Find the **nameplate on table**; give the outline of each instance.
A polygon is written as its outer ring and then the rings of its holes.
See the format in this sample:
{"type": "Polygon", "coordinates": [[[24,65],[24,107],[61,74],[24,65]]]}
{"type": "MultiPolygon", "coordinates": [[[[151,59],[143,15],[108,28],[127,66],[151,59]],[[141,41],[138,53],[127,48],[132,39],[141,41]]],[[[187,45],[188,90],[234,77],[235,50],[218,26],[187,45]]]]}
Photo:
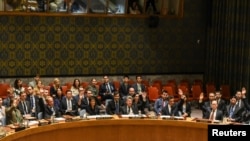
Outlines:
{"type": "Polygon", "coordinates": [[[86,117],[88,118],[86,119],[91,119],[102,120],[109,119],[113,119],[113,116],[111,115],[90,115],[86,117]]]}
{"type": "Polygon", "coordinates": [[[161,116],[161,119],[166,120],[184,120],[184,118],[183,117],[173,116],[161,116]]]}
{"type": "Polygon", "coordinates": [[[141,115],[120,115],[121,118],[125,118],[134,119],[143,119],[147,117],[147,116],[143,114],[141,115]]]}
{"type": "Polygon", "coordinates": [[[15,131],[16,132],[21,131],[27,128],[23,127],[25,126],[21,126],[19,127],[18,127],[14,129],[15,131]]]}
{"type": "Polygon", "coordinates": [[[212,123],[212,120],[206,119],[197,118],[195,121],[198,122],[208,123],[212,123]]]}
{"type": "Polygon", "coordinates": [[[39,121],[38,126],[42,126],[49,125],[49,121],[45,120],[39,120],[38,123],[39,121]]]}
{"type": "Polygon", "coordinates": [[[111,116],[103,116],[99,117],[96,117],[97,121],[98,120],[111,119],[114,117],[111,116]]]}
{"type": "Polygon", "coordinates": [[[144,119],[144,117],[142,116],[130,116],[127,118],[132,119],[144,119]]]}
{"type": "Polygon", "coordinates": [[[71,122],[85,120],[90,120],[88,118],[78,117],[74,117],[72,118],[68,118],[64,121],[67,122],[71,122]]]}
{"type": "Polygon", "coordinates": [[[52,122],[53,123],[65,122],[66,120],[66,118],[60,117],[56,118],[54,118],[52,122]]]}

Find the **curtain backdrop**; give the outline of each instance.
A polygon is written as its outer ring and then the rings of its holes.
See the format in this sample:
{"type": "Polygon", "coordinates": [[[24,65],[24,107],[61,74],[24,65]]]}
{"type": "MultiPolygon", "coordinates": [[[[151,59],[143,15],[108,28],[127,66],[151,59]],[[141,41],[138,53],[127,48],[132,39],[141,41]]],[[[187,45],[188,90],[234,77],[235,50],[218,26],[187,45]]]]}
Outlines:
{"type": "Polygon", "coordinates": [[[231,89],[231,95],[235,94],[236,90],[241,89],[242,86],[246,86],[248,94],[248,99],[250,96],[250,82],[249,84],[250,76],[250,0],[213,0],[211,8],[211,15],[208,26],[208,33],[206,53],[206,65],[205,69],[204,82],[215,82],[218,91],[221,84],[229,84],[231,89]]]}

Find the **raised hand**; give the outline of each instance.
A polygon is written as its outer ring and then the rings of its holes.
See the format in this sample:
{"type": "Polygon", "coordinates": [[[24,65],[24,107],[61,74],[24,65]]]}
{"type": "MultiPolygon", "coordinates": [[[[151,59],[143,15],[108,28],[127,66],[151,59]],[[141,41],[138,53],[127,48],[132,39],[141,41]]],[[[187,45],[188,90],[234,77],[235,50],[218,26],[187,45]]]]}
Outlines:
{"type": "Polygon", "coordinates": [[[181,97],[183,95],[183,91],[180,89],[178,89],[178,93],[181,97]]]}
{"type": "Polygon", "coordinates": [[[199,97],[200,100],[203,100],[204,96],[204,93],[202,92],[199,97]]]}
{"type": "Polygon", "coordinates": [[[246,88],[244,87],[242,87],[242,94],[244,94],[245,96],[246,92],[246,88]]]}

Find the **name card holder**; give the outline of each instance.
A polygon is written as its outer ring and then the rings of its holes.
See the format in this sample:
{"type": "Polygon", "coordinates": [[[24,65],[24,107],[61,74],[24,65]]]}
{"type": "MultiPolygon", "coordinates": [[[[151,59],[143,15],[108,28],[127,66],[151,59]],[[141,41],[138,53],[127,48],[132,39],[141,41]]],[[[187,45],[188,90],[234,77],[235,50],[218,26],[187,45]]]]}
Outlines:
{"type": "Polygon", "coordinates": [[[129,119],[144,119],[144,117],[136,116],[129,116],[129,119]]]}
{"type": "Polygon", "coordinates": [[[96,121],[97,120],[110,119],[114,118],[113,117],[103,116],[105,117],[96,117],[96,121]]]}

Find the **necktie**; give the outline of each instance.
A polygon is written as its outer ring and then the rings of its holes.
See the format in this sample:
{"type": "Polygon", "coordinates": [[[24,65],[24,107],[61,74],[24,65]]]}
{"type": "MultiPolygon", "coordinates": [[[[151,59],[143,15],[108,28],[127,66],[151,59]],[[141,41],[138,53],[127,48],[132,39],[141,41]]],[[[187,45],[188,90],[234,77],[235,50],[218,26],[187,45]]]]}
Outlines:
{"type": "Polygon", "coordinates": [[[139,84],[137,84],[137,89],[138,87],[137,91],[138,89],[138,93],[141,93],[141,85],[139,84]]]}
{"type": "Polygon", "coordinates": [[[31,96],[31,109],[35,109],[35,105],[34,96],[31,96]]]}
{"type": "Polygon", "coordinates": [[[67,102],[68,100],[68,104],[67,107],[68,105],[68,110],[72,110],[71,103],[71,102],[68,98],[67,102]]]}
{"type": "Polygon", "coordinates": [[[107,92],[110,93],[111,93],[109,84],[107,82],[106,88],[107,86],[107,92]]]}
{"type": "Polygon", "coordinates": [[[162,108],[165,107],[165,101],[163,100],[162,108]]]}
{"type": "Polygon", "coordinates": [[[169,108],[169,114],[172,115],[172,110],[171,112],[172,109],[170,105],[169,108]]]}
{"type": "Polygon", "coordinates": [[[186,105],[183,105],[183,111],[182,109],[183,113],[186,113],[186,105]]]}
{"type": "Polygon", "coordinates": [[[33,107],[33,96],[31,96],[30,98],[31,106],[31,110],[33,107]]]}
{"type": "Polygon", "coordinates": [[[22,103],[24,114],[28,114],[27,107],[25,101],[22,101],[22,103]]]}
{"type": "Polygon", "coordinates": [[[119,112],[119,105],[117,101],[115,107],[116,105],[116,114],[120,113],[119,112]]]}
{"type": "Polygon", "coordinates": [[[125,88],[126,92],[127,90],[127,84],[124,84],[125,88]]]}
{"type": "Polygon", "coordinates": [[[54,117],[55,113],[54,108],[52,106],[51,108],[52,114],[54,117]]]}
{"type": "Polygon", "coordinates": [[[131,111],[131,108],[129,106],[128,113],[129,115],[131,111]]]}
{"type": "Polygon", "coordinates": [[[231,106],[230,111],[229,117],[232,118],[232,117],[234,110],[234,106],[231,106]]]}
{"type": "Polygon", "coordinates": [[[214,120],[214,111],[213,109],[210,117],[210,120],[214,120]]]}
{"type": "Polygon", "coordinates": [[[241,107],[241,100],[239,100],[238,105],[238,107],[241,107]]]}

